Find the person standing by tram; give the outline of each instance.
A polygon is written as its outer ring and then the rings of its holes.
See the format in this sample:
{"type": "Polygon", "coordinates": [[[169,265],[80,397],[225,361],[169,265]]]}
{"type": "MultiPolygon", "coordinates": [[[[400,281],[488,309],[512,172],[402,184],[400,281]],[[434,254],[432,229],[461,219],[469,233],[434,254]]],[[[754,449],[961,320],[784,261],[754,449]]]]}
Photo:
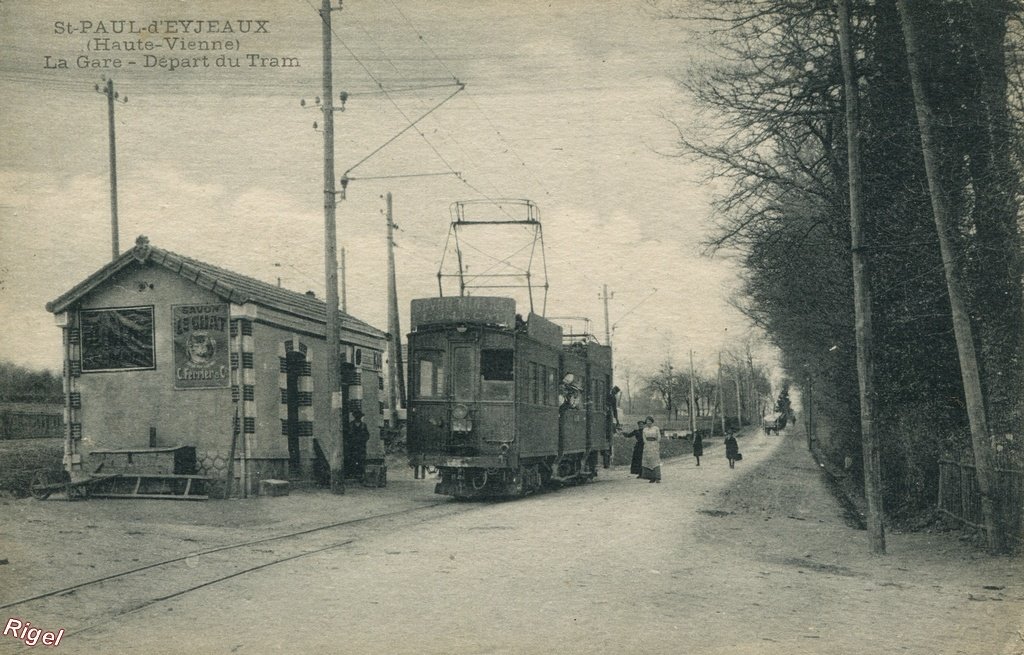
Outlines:
{"type": "Polygon", "coordinates": [[[603,468],[609,468],[611,463],[611,437],[620,431],[620,427],[618,412],[618,398],[620,391],[619,386],[613,386],[610,390],[607,396],[605,405],[606,411],[606,437],[608,445],[607,449],[602,450],[603,468]]]}
{"type": "Polygon", "coordinates": [[[647,416],[643,432],[644,448],[642,458],[642,477],[652,483],[660,483],[661,479],[660,445],[661,429],[654,424],[653,416],[647,416]]]}
{"type": "Polygon", "coordinates": [[[643,431],[645,427],[645,421],[641,420],[637,422],[637,428],[624,436],[635,439],[635,443],[633,447],[630,470],[630,474],[636,475],[638,479],[643,477],[642,473],[644,444],[643,431]]]}

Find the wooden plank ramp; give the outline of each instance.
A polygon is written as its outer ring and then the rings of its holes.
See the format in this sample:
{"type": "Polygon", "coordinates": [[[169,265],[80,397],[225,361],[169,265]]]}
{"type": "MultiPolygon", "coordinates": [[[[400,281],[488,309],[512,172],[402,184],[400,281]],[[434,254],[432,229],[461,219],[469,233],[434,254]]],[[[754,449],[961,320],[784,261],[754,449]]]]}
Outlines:
{"type": "Polygon", "coordinates": [[[95,498],[135,498],[185,500],[205,500],[209,498],[207,486],[215,479],[199,475],[122,473],[118,477],[103,481],[92,488],[89,495],[95,498]]]}

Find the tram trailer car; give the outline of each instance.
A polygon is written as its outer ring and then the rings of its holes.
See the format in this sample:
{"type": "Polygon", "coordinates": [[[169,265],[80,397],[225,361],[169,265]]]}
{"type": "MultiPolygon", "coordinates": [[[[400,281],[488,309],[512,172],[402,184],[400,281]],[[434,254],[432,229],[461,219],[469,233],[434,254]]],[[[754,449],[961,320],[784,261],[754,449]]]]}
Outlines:
{"type": "Polygon", "coordinates": [[[612,425],[607,412],[607,399],[611,384],[611,349],[588,340],[563,346],[562,327],[532,312],[524,322],[515,312],[515,299],[473,296],[412,300],[408,358],[409,401],[407,442],[412,466],[437,468],[440,478],[434,492],[461,498],[518,497],[555,483],[586,481],[596,476],[599,459],[607,466],[611,455],[612,425]]]}

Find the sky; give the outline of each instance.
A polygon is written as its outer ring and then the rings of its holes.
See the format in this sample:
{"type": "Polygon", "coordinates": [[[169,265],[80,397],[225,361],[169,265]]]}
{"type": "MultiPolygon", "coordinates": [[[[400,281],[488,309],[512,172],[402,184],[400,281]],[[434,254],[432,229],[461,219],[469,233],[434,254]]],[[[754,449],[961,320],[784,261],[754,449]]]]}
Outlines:
{"type": "MultiPolygon", "coordinates": [[[[666,359],[683,366],[692,348],[699,367],[710,369],[719,351],[751,333],[746,321],[729,303],[739,283],[735,262],[725,256],[707,257],[702,242],[713,232],[715,186],[696,163],[674,156],[678,129],[700,129],[699,119],[677,82],[703,53],[682,21],[661,19],[641,0],[494,0],[346,0],[342,10],[332,12],[334,89],[349,93],[344,112],[335,112],[336,172],[353,178],[337,211],[339,247],[345,249],[347,310],[358,318],[386,328],[385,193],[394,194],[397,287],[403,332],[407,331],[409,300],[438,295],[437,275],[448,235],[452,202],[472,199],[508,216],[516,208],[497,199],[529,199],[539,207],[546,258],[534,257],[533,279],[548,278],[547,316],[590,316],[590,329],[604,342],[603,286],[607,284],[617,370],[638,376],[655,371],[666,359]]],[[[89,1],[5,0],[0,9],[0,272],[0,360],[60,370],[61,338],[44,305],[105,264],[111,256],[107,102],[94,88],[105,74],[128,101],[116,106],[119,235],[122,252],[142,233],[158,246],[301,292],[324,296],[323,157],[322,112],[314,106],[322,84],[321,24],[316,0],[203,1],[151,0],[89,1]],[[232,44],[236,51],[182,51],[168,47],[183,42],[232,44]],[[205,56],[198,66],[171,68],[172,60],[205,56]],[[150,42],[159,50],[97,50],[103,47],[144,48],[150,42]],[[113,33],[132,24],[143,33],[113,33]]],[[[462,231],[462,243],[471,274],[483,272],[529,243],[530,235],[519,227],[514,234],[462,231]]]]}

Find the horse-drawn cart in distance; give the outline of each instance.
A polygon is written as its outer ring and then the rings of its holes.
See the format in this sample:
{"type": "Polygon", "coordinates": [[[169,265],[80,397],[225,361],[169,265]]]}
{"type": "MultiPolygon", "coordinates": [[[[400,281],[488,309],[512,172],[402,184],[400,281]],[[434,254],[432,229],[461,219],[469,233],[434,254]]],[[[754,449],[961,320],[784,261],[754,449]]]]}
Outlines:
{"type": "Polygon", "coordinates": [[[764,417],[763,422],[763,428],[765,435],[769,435],[774,431],[776,435],[787,426],[787,415],[784,413],[778,413],[764,417]]]}

